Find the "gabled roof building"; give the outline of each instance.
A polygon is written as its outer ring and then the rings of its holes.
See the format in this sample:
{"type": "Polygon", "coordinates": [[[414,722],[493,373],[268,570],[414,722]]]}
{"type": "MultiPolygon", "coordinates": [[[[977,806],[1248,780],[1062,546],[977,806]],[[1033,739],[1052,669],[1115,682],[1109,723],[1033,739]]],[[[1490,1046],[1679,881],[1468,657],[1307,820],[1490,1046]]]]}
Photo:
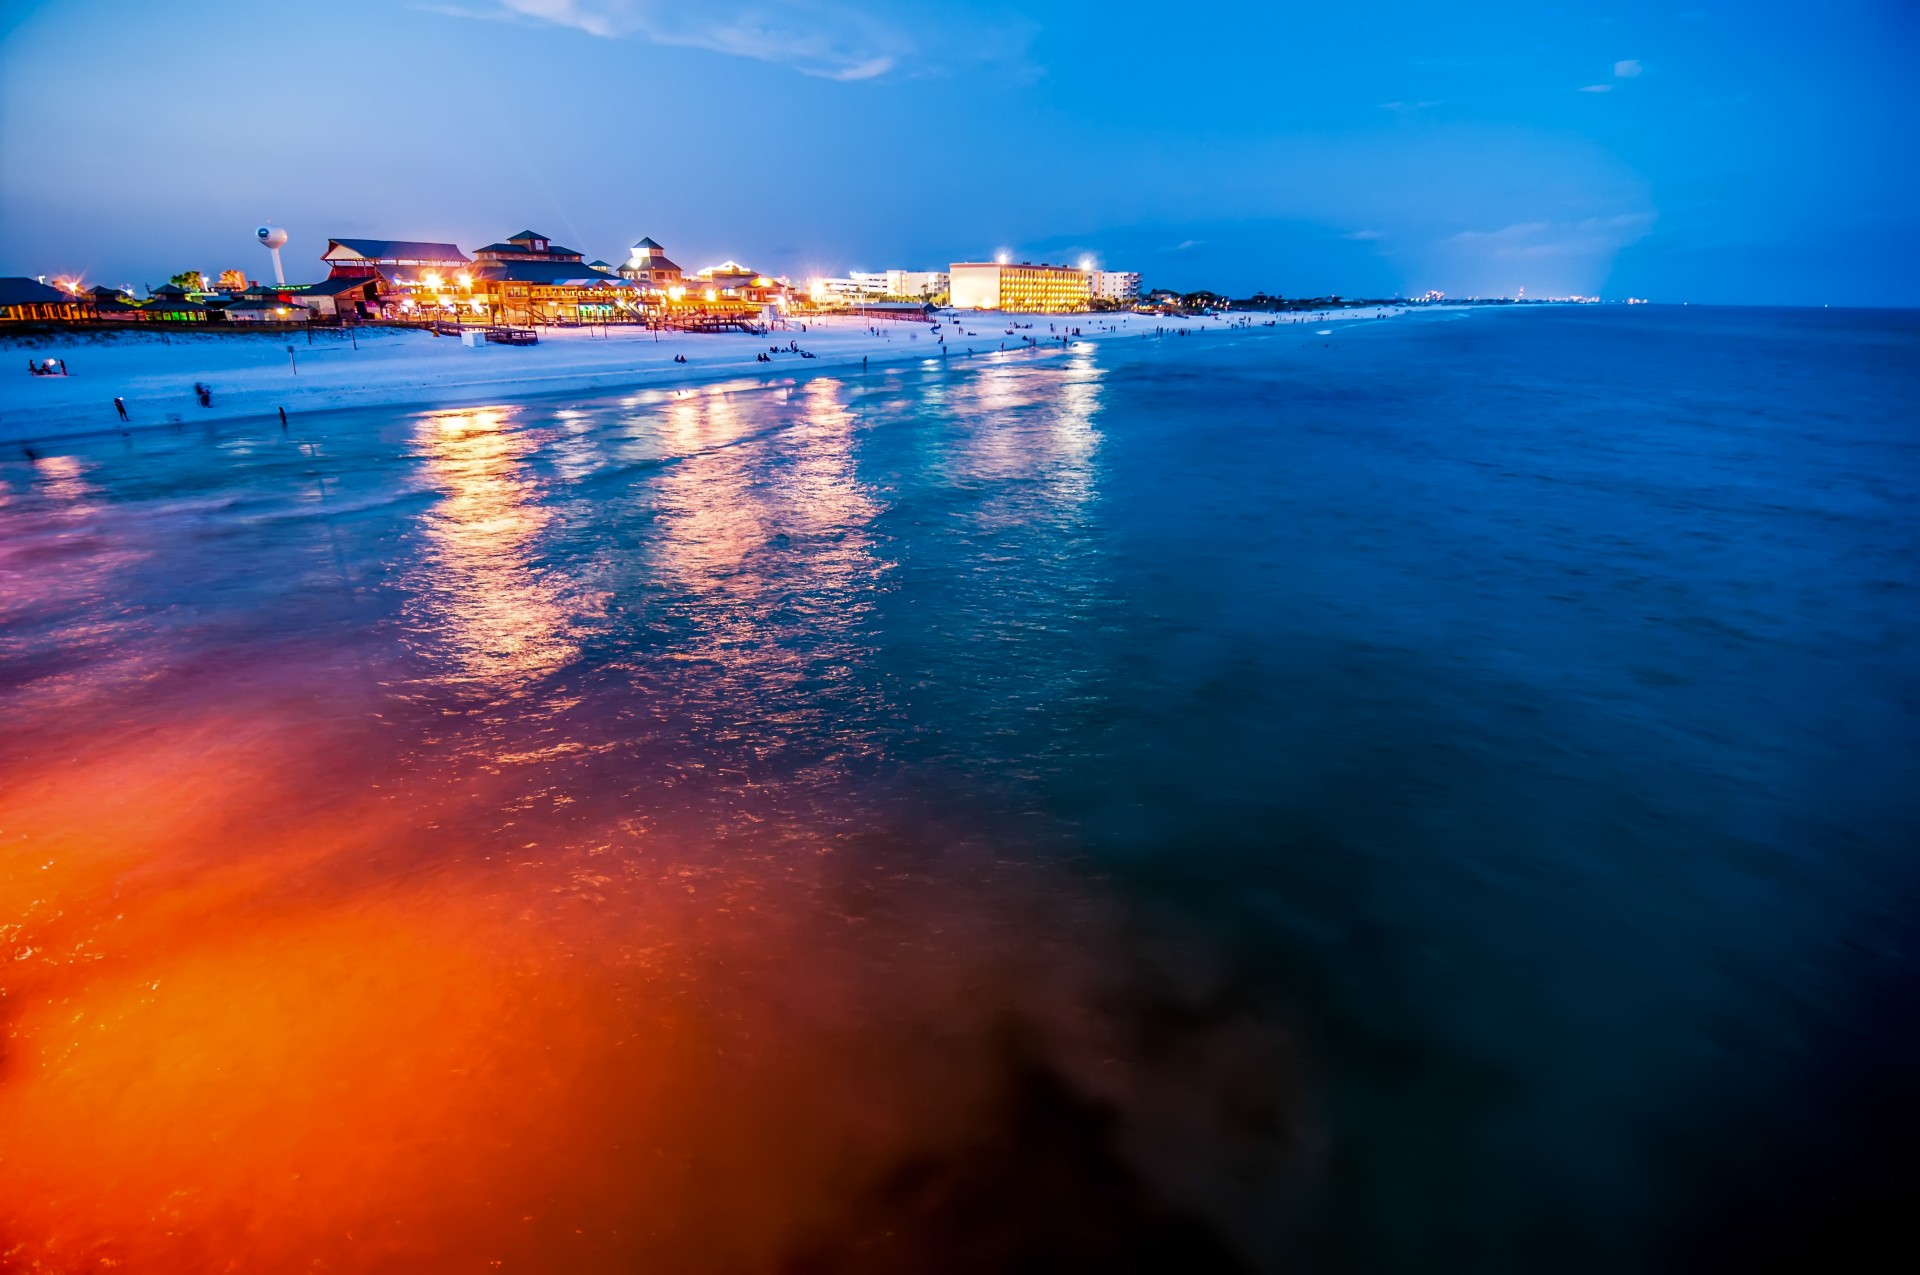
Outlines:
{"type": "Polygon", "coordinates": [[[484,261],[581,262],[584,255],[567,247],[553,245],[550,238],[529,230],[520,232],[504,241],[476,249],[474,254],[475,260],[484,261]]]}
{"type": "Polygon", "coordinates": [[[547,236],[529,230],[476,250],[473,268],[463,273],[469,282],[471,300],[497,322],[520,324],[602,322],[635,308],[635,289],[626,281],[583,260],[583,254],[552,242],[547,236]]]}
{"type": "Polygon", "coordinates": [[[331,266],[331,277],[379,276],[393,282],[397,277],[409,279],[422,272],[457,270],[470,264],[470,259],[451,243],[373,239],[331,238],[321,258],[331,266]]]}
{"type": "Polygon", "coordinates": [[[0,319],[16,321],[45,320],[72,320],[82,317],[81,303],[76,297],[60,289],[48,286],[28,277],[0,277],[0,319]]]}
{"type": "Polygon", "coordinates": [[[651,290],[662,291],[683,284],[684,276],[681,268],[667,257],[661,245],[649,237],[634,243],[629,259],[619,267],[618,274],[651,290]]]}

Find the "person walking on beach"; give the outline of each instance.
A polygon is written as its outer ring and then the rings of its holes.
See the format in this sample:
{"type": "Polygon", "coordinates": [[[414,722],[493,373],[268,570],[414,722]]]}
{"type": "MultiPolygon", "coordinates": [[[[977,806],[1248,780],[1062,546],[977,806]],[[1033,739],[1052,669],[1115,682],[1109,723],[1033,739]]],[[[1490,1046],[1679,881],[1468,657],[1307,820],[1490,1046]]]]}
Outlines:
{"type": "Polygon", "coordinates": [[[119,419],[125,422],[129,420],[129,416],[124,401],[122,397],[116,396],[113,400],[119,419]]]}

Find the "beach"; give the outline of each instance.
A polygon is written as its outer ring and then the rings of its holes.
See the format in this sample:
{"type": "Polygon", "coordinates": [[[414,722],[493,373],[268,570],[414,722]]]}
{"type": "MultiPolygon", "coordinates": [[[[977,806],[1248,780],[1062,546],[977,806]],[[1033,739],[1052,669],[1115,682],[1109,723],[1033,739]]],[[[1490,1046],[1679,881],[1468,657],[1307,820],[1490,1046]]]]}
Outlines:
{"type": "Polygon", "coordinates": [[[465,406],[556,394],[597,393],[631,387],[692,384],[750,376],[783,378],[835,368],[983,355],[1025,347],[1032,336],[1040,353],[1060,349],[1060,335],[1080,342],[1137,339],[1180,327],[1202,336],[1273,317],[1288,325],[1374,319],[1400,312],[1390,306],[1301,314],[1170,317],[1120,313],[1024,316],[968,311],[934,325],[845,316],[797,318],[765,335],[657,332],[622,326],[542,330],[537,346],[467,345],[414,328],[316,329],[310,333],[108,332],[36,337],[0,336],[9,372],[0,378],[0,443],[17,444],[143,427],[235,420],[348,408],[465,406]],[[32,376],[24,365],[29,358],[64,358],[69,376],[32,376]],[[196,402],[196,382],[211,388],[209,407],[196,402]],[[128,421],[117,419],[114,398],[126,403],[128,421]]]}

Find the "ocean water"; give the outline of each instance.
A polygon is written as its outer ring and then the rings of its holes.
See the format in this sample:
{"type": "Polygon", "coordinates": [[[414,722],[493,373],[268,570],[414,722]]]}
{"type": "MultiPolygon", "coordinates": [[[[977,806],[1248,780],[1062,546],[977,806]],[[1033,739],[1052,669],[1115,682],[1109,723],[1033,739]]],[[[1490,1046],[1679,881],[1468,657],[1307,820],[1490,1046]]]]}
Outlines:
{"type": "Polygon", "coordinates": [[[1914,1205],[1920,727],[1920,317],[1907,313],[1635,307],[1476,312],[1165,339],[766,383],[104,436],[0,460],[0,1248],[24,1269],[142,1269],[1595,1271],[1819,1266],[1914,1205]]]}

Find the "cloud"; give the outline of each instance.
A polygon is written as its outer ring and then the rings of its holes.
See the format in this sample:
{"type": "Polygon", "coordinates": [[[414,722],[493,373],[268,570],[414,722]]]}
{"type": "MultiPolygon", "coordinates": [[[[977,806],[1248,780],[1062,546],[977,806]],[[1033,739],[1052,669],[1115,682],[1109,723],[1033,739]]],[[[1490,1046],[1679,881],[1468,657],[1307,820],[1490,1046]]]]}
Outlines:
{"type": "Polygon", "coordinates": [[[1466,251],[1483,260],[1517,262],[1606,256],[1645,236],[1656,219],[1652,212],[1636,212],[1592,217],[1566,222],[1535,221],[1512,224],[1493,231],[1462,231],[1439,240],[1442,245],[1466,251]]]}
{"type": "Polygon", "coordinates": [[[1636,78],[1642,74],[1642,64],[1636,59],[1628,59],[1615,62],[1613,70],[1614,74],[1617,78],[1636,78]]]}
{"type": "Polygon", "coordinates": [[[1183,252],[1203,244],[1206,241],[1195,239],[1187,239],[1174,246],[1170,251],[1179,252],[1183,252]]]}
{"type": "Polygon", "coordinates": [[[1614,87],[1610,84],[1593,84],[1582,87],[1579,91],[1585,93],[1610,93],[1614,87]]]}
{"type": "Polygon", "coordinates": [[[1550,224],[1545,222],[1515,223],[1494,231],[1462,231],[1443,239],[1443,243],[1470,244],[1517,241],[1525,239],[1551,229],[1550,224]]]}
{"type": "Polygon", "coordinates": [[[1377,230],[1364,229],[1342,234],[1338,237],[1344,240],[1364,242],[1378,241],[1385,237],[1383,232],[1377,230]]]}
{"type": "Polygon", "coordinates": [[[1442,104],[1444,100],[1438,99],[1413,102],[1392,101],[1381,104],[1380,109],[1392,111],[1426,110],[1442,104]]]}
{"type": "Polygon", "coordinates": [[[639,38],[664,46],[692,48],[783,66],[806,75],[848,82],[873,79],[896,72],[921,74],[951,72],[958,65],[1002,64],[1031,73],[1025,61],[1033,27],[1017,19],[979,23],[991,36],[943,30],[940,17],[905,19],[890,11],[847,0],[635,0],[493,0],[491,9],[431,3],[419,7],[448,16],[529,21],[568,28],[602,39],[639,38]]]}

